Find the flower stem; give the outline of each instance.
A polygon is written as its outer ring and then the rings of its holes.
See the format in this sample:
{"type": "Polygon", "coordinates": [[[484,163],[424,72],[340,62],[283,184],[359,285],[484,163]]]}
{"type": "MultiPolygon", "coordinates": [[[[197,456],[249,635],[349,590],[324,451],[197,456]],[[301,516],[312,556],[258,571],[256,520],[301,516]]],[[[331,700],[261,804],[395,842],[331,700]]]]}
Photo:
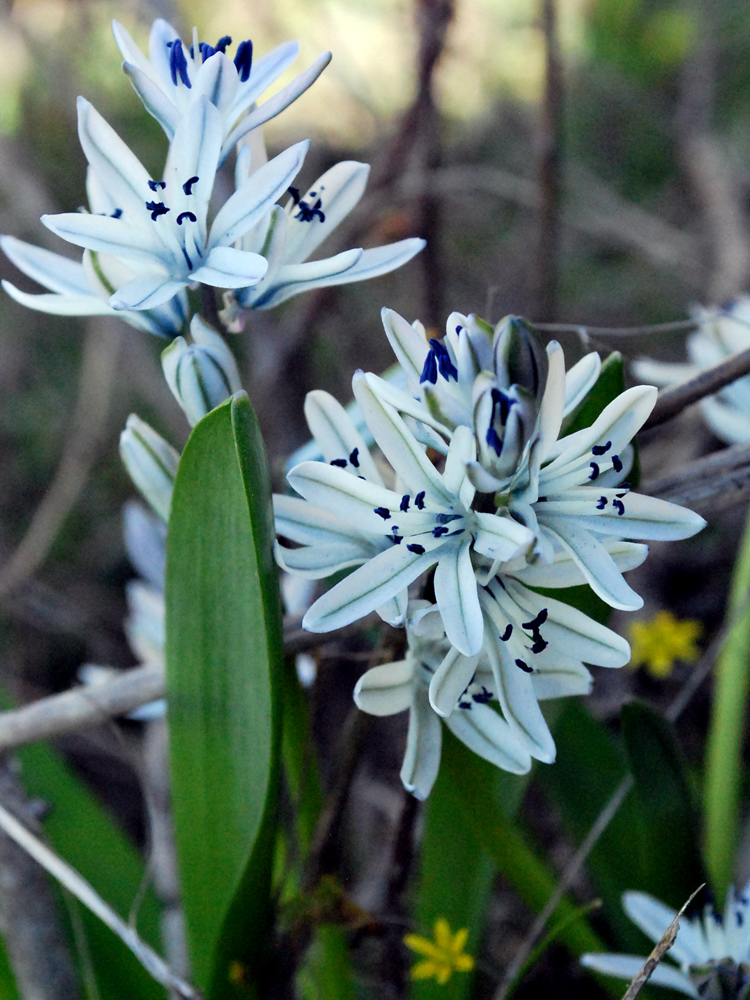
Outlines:
{"type": "MultiPolygon", "coordinates": [[[[738,618],[727,638],[717,662],[707,750],[704,799],[705,817],[705,855],[713,891],[717,898],[722,898],[731,879],[738,833],[741,780],[741,756],[745,730],[745,718],[750,687],[750,609],[746,609],[738,618]]],[[[750,520],[749,516],[733,575],[727,612],[728,616],[736,614],[747,601],[750,590],[750,520]]]]}
{"type": "Polygon", "coordinates": [[[216,297],[216,290],[212,287],[201,283],[200,288],[201,306],[200,310],[203,320],[219,332],[223,332],[223,326],[220,319],[216,297]]]}

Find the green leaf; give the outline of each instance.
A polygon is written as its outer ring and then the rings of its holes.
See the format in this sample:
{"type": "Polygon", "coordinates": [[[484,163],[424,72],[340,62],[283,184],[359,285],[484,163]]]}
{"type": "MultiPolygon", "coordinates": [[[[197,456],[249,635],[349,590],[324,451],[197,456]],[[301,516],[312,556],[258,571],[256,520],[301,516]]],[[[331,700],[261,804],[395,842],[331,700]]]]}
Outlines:
{"type": "Polygon", "coordinates": [[[349,952],[347,935],[343,929],[333,925],[323,925],[316,928],[312,943],[306,954],[296,980],[300,1000],[355,1000],[356,996],[349,952]]]}
{"type": "Polygon", "coordinates": [[[281,720],[278,688],[283,664],[280,598],[272,548],[274,534],[269,473],[261,435],[247,396],[241,392],[203,418],[194,428],[181,458],[174,486],[167,544],[166,603],[167,688],[174,820],[193,981],[213,1000],[258,990],[257,975],[268,936],[281,720]]]}
{"type": "Polygon", "coordinates": [[[705,791],[705,855],[713,890],[718,899],[722,899],[731,880],[738,841],[743,748],[750,681],[750,532],[749,515],[733,576],[726,616],[737,619],[717,661],[706,760],[705,791]]]}
{"type": "Polygon", "coordinates": [[[634,701],[623,706],[621,717],[622,732],[643,820],[646,872],[649,892],[677,909],[705,879],[699,844],[698,825],[684,768],[684,761],[671,724],[643,701],[634,701]]]}
{"type": "MultiPolygon", "coordinates": [[[[46,745],[36,744],[17,751],[22,765],[22,780],[29,795],[50,803],[52,808],[44,823],[45,834],[56,851],[91,883],[98,893],[126,920],[142,888],[145,871],[143,860],[106,810],[74,774],[58,754],[46,745]]],[[[133,1000],[165,1000],[165,991],[152,978],[116,936],[84,907],[78,910],[88,946],[93,974],[102,1000],[120,1000],[124,995],[133,1000]]],[[[159,905],[150,889],[145,894],[138,908],[136,924],[139,935],[160,952],[159,905]]],[[[61,901],[60,915],[66,917],[66,910],[61,901]]]]}

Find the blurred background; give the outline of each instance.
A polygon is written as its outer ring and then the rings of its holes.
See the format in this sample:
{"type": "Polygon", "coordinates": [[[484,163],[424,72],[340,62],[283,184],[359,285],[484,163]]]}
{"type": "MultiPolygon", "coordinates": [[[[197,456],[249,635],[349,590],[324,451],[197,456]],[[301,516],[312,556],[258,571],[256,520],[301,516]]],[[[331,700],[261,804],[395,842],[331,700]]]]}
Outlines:
{"type": "MultiPolygon", "coordinates": [[[[306,390],[324,387],[346,404],[354,369],[381,371],[393,362],[378,314],[385,304],[441,333],[449,311],[476,312],[494,323],[510,311],[537,321],[620,328],[687,318],[692,305],[722,303],[746,290],[750,271],[750,7],[735,0],[559,0],[554,35],[544,27],[543,5],[523,0],[271,0],[178,3],[18,0],[0,10],[0,230],[61,253],[70,251],[37,221],[43,212],[72,211],[85,202],[85,161],[76,135],[75,95],[86,95],[156,176],[160,176],[166,141],[121,72],[110,20],[119,19],[144,47],[152,19],[165,16],[186,38],[195,23],[202,39],[251,37],[258,54],[291,37],[302,43],[295,73],[328,48],[334,59],[318,83],[264,131],[270,153],[308,136],[313,143],[299,183],[303,188],[338,159],[358,159],[373,164],[369,193],[332,241],[330,251],[421,235],[430,247],[404,269],[374,281],[301,297],[272,312],[255,313],[232,343],[264,430],[278,486],[286,457],[307,438],[301,409],[306,390]]],[[[0,316],[0,680],[14,699],[23,701],[69,687],[83,662],[126,667],[135,662],[123,634],[124,585],[133,574],[122,543],[122,504],[135,494],[117,455],[117,439],[129,412],[136,412],[180,447],[189,430],[160,373],[161,341],[113,321],[67,319],[28,311],[2,295],[0,316]]],[[[737,505],[716,516],[698,539],[654,550],[632,585],[646,596],[646,617],[663,608],[703,622],[708,638],[720,622],[744,510],[737,505]]],[[[377,720],[354,795],[362,823],[348,862],[347,884],[362,907],[376,905],[380,856],[397,813],[403,720],[377,720]]],[[[107,803],[134,842],[144,843],[144,809],[131,754],[139,724],[127,722],[81,733],[59,744],[78,772],[107,803]]],[[[337,652],[319,656],[313,719],[325,777],[330,780],[332,737],[348,712],[351,690],[363,665],[337,652]]],[[[693,409],[643,442],[643,479],[656,478],[719,446],[693,409]]],[[[683,361],[685,332],[634,335],[560,333],[569,365],[588,348],[683,361]]],[[[593,711],[614,727],[620,704],[634,691],[664,705],[686,676],[679,667],[662,682],[632,671],[598,672],[593,711]]],[[[495,892],[485,949],[501,967],[528,926],[530,915],[501,882],[495,892]]],[[[526,799],[525,820],[559,866],[572,850],[554,804],[534,782],[526,799]]],[[[562,950],[552,949],[537,976],[555,975],[555,995],[600,995],[562,950]]],[[[680,725],[685,749],[699,760],[708,705],[698,697],[680,725]]],[[[4,260],[0,275],[37,291],[4,260]]],[[[531,997],[542,981],[533,975],[520,992],[531,997]]],[[[626,632],[626,615],[613,615],[611,626],[626,632]]]]}

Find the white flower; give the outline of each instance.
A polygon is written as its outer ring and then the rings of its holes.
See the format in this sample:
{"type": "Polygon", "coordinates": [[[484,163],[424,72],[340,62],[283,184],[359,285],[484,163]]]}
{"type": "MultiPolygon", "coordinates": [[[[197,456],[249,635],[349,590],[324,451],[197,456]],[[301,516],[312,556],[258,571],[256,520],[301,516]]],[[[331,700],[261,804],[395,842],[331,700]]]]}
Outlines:
{"type": "Polygon", "coordinates": [[[207,324],[196,314],[191,321],[190,328],[193,341],[189,346],[183,337],[177,337],[162,353],[162,366],[169,388],[185,413],[192,427],[206,414],[242,388],[235,360],[229,348],[219,333],[207,324]]]}
{"type": "MultiPolygon", "coordinates": [[[[291,470],[287,478],[292,487],[310,503],[310,524],[317,523],[318,508],[328,511],[341,539],[360,546],[364,540],[384,549],[319,598],[306,614],[302,625],[312,631],[326,632],[353,622],[399,594],[425,572],[435,566],[434,593],[450,642],[461,652],[470,657],[482,649],[484,626],[472,554],[502,561],[511,559],[534,542],[532,533],[510,517],[471,509],[475,491],[465,472],[477,451],[470,429],[458,428],[453,436],[443,472],[439,472],[398,413],[373,392],[364,373],[358,371],[353,380],[354,393],[375,440],[398,478],[398,491],[350,474],[345,468],[319,462],[304,462],[291,470]]],[[[304,525],[306,507],[298,514],[304,525]]]]}
{"type": "Polygon", "coordinates": [[[168,522],[174,481],[179,461],[179,453],[145,422],[135,415],[131,414],[120,437],[119,448],[121,458],[131,478],[136,486],[155,512],[164,522],[168,522]]]}
{"type": "MultiPolygon", "coordinates": [[[[429,795],[439,769],[442,736],[440,717],[431,709],[427,687],[446,655],[452,655],[435,607],[423,602],[415,602],[407,619],[408,650],[404,660],[372,668],[358,680],[353,698],[360,709],[380,717],[409,710],[407,745],[401,776],[404,786],[418,798],[423,799],[429,795]]],[[[471,676],[457,710],[444,719],[445,724],[466,746],[495,765],[513,773],[527,773],[531,765],[531,758],[518,742],[510,726],[488,703],[492,698],[492,676],[476,656],[469,658],[471,676]]]]}
{"type": "Polygon", "coordinates": [[[299,46],[297,42],[287,42],[254,61],[252,41],[245,40],[238,43],[233,61],[225,52],[233,41],[226,35],[213,46],[198,40],[196,29],[189,47],[182,42],[174,28],[164,20],[156,19],[151,30],[148,59],[121,24],[113,20],[113,33],[124,59],[123,68],[147,110],[155,117],[171,140],[176,133],[181,119],[201,96],[206,96],[221,114],[221,163],[241,138],[281,112],[311,85],[330,62],[331,53],[324,53],[306,70],[259,107],[254,107],[258,99],[298,56],[299,46]]]}
{"type": "Polygon", "coordinates": [[[155,181],[123,141],[86,100],[79,98],[79,137],[91,169],[116,208],[108,216],[73,213],[42,217],[42,222],[56,234],[77,245],[127,262],[137,275],[113,294],[108,302],[117,310],[143,310],[162,305],[191,283],[202,283],[223,288],[238,288],[258,281],[268,269],[265,257],[235,248],[234,244],[267,213],[275,200],[286,190],[300,168],[309,144],[305,141],[290,147],[258,170],[247,185],[233,194],[220,208],[209,229],[206,219],[220,156],[222,137],[221,113],[204,95],[193,101],[179,121],[169,151],[162,181],[155,181]]]}
{"type": "MultiPolygon", "coordinates": [[[[416,238],[405,239],[389,245],[368,249],[352,249],[321,260],[306,260],[353,209],[364,194],[370,167],[366,164],[345,160],[333,166],[314,182],[303,196],[295,187],[290,189],[292,197],[285,207],[277,206],[241,240],[242,249],[262,254],[268,261],[268,271],[256,285],[236,291],[237,302],[244,308],[269,309],[304,291],[365,280],[390,272],[406,263],[424,247],[424,240],[416,238]]],[[[238,152],[235,176],[237,191],[253,181],[254,174],[250,173],[250,149],[244,145],[238,152]]]]}
{"type": "MultiPolygon", "coordinates": [[[[697,989],[702,980],[711,973],[713,967],[748,965],[750,958],[750,883],[738,897],[731,886],[728,890],[723,914],[706,905],[702,918],[682,918],[674,945],[651,975],[650,983],[669,987],[694,998],[704,995],[697,989]],[[669,964],[673,959],[679,967],[669,964]]],[[[623,895],[623,907],[631,920],[654,942],[659,941],[677,913],[649,895],[639,892],[628,892],[623,895]]],[[[647,959],[628,955],[591,953],[581,956],[582,965],[597,971],[629,980],[635,977],[647,959]]],[[[748,981],[748,971],[736,970],[745,985],[748,981]]]]}
{"type": "MultiPolygon", "coordinates": [[[[742,297],[718,311],[701,309],[694,310],[694,318],[700,325],[699,329],[689,335],[686,342],[690,364],[673,364],[644,359],[637,360],[632,367],[637,377],[652,381],[657,385],[668,385],[694,377],[705,369],[719,363],[735,353],[750,349],[750,297],[742,297]]],[[[705,419],[717,437],[729,444],[750,442],[750,375],[736,380],[713,395],[702,400],[700,404],[705,419]]]]}

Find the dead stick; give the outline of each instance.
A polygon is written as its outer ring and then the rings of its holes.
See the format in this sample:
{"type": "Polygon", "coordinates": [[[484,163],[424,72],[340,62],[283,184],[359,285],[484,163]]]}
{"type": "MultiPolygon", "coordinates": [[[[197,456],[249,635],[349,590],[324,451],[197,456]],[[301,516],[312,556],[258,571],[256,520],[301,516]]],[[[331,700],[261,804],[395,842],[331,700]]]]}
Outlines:
{"type": "Polygon", "coordinates": [[[659,395],[653,411],[642,430],[648,430],[672,419],[689,406],[714,393],[738,379],[750,374],[750,349],[741,352],[703,371],[690,380],[663,391],[659,395]]]}

